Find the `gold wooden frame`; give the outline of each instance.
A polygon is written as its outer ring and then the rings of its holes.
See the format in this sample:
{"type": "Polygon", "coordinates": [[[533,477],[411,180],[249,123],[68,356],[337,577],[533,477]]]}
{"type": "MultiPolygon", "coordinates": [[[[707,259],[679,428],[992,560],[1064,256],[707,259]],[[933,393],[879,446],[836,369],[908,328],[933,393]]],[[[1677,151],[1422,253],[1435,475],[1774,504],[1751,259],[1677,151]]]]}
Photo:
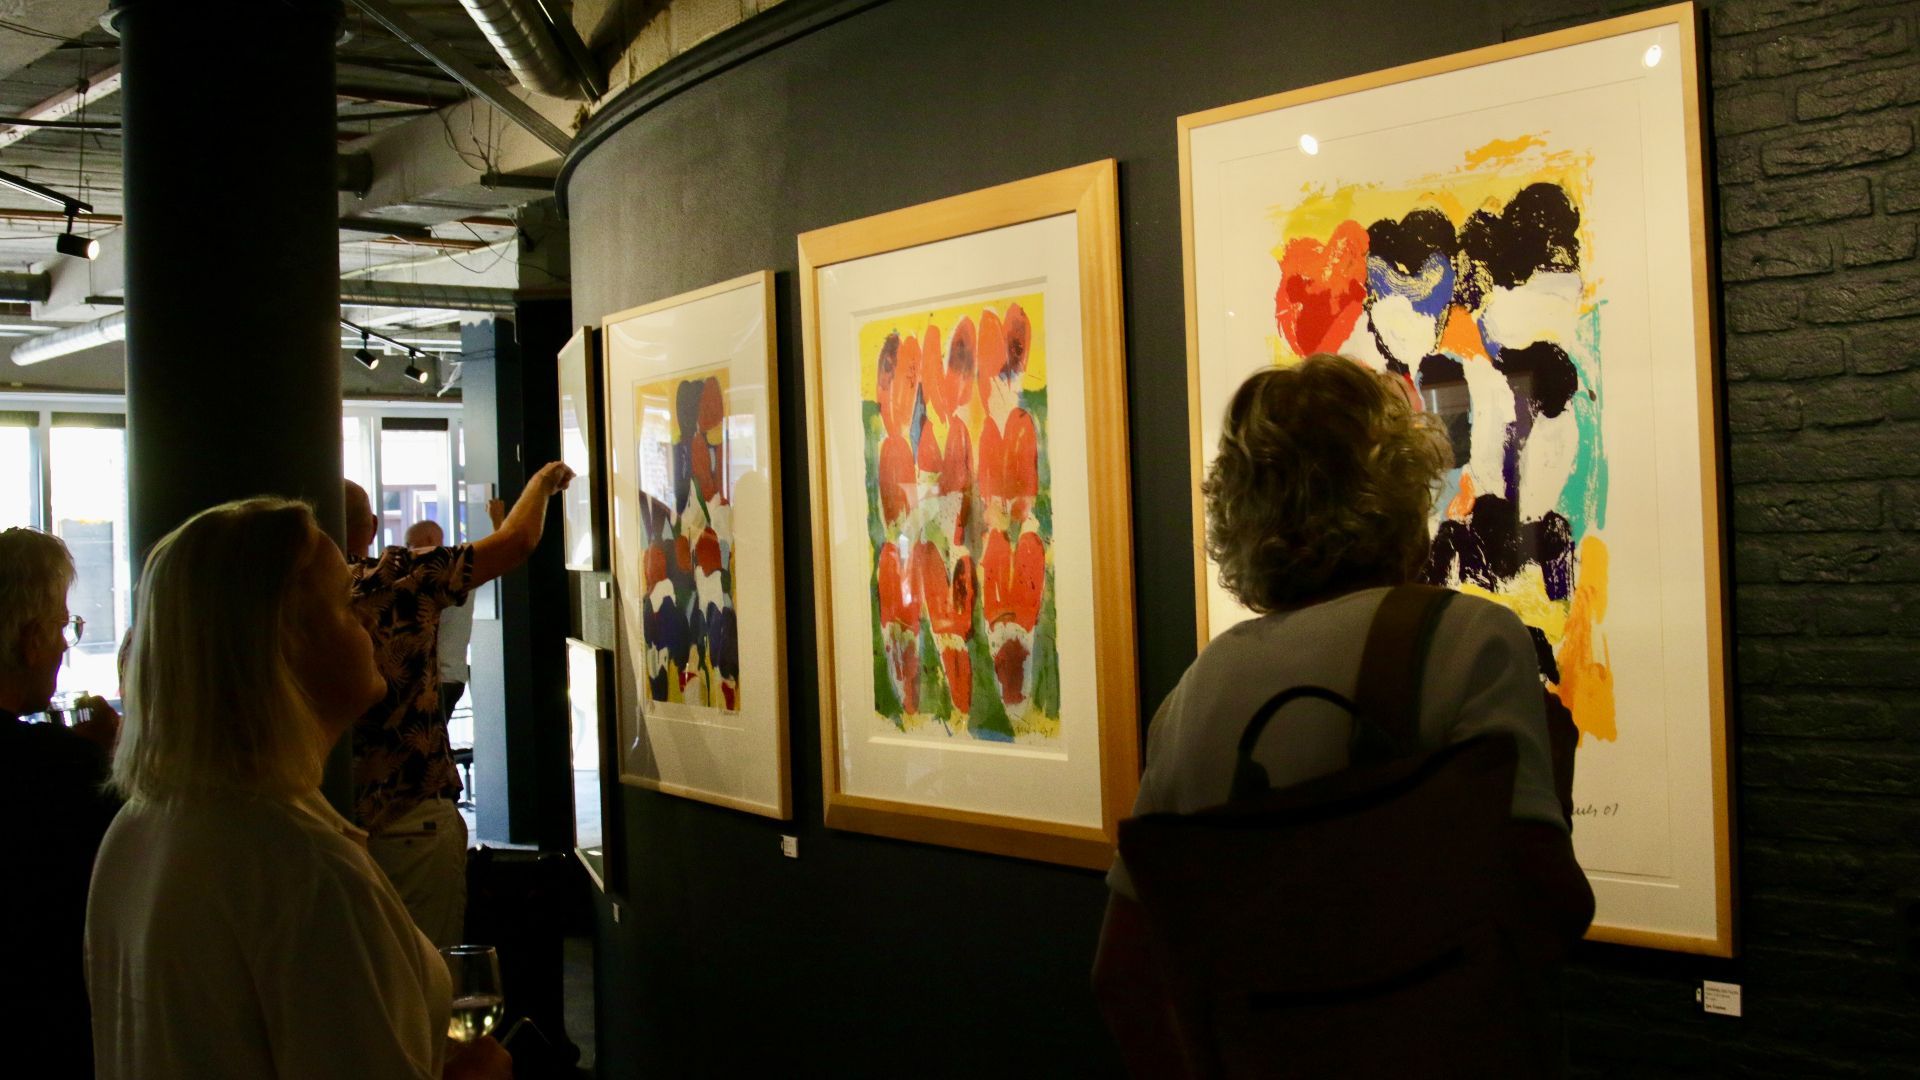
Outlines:
{"type": "Polygon", "coordinates": [[[1105,868],[1112,861],[1119,820],[1128,814],[1139,782],[1139,736],[1123,329],[1115,162],[1110,159],[809,232],[798,237],[808,417],[814,575],[820,660],[821,726],[825,823],[830,827],[1090,868],[1105,868]],[[839,732],[824,436],[817,273],[839,263],[1068,213],[1077,214],[1081,325],[1089,412],[1107,422],[1089,427],[1087,455],[1099,468],[1088,477],[1093,542],[1092,559],[1103,827],[1099,829],[851,795],[842,790],[838,761],[839,732]]]}
{"type": "Polygon", "coordinates": [[[1728,599],[1725,577],[1725,462],[1720,440],[1721,410],[1708,193],[1704,181],[1698,8],[1686,2],[1228,105],[1180,117],[1177,121],[1187,348],[1197,631],[1201,648],[1209,641],[1208,583],[1210,571],[1205,552],[1205,509],[1201,490],[1208,454],[1202,436],[1191,136],[1196,129],[1267,112],[1661,26],[1676,25],[1681,41],[1682,82],[1697,406],[1699,413],[1703,505],[1705,509],[1706,655],[1709,700],[1716,900],[1716,936],[1697,937],[1595,924],[1587,935],[1590,940],[1726,957],[1735,955],[1734,867],[1727,724],[1729,673],[1726,662],[1728,599]]]}
{"type": "MultiPolygon", "coordinates": [[[[607,465],[603,468],[610,482],[613,439],[612,349],[608,335],[615,324],[755,285],[761,291],[766,340],[765,382],[768,408],[769,495],[773,518],[769,532],[773,570],[771,584],[772,618],[778,644],[771,659],[776,717],[778,786],[777,806],[772,807],[675,782],[663,781],[627,772],[619,740],[622,690],[615,676],[612,700],[616,742],[614,767],[620,783],[780,820],[792,819],[791,744],[787,684],[784,536],[778,398],[778,368],[773,271],[759,271],[607,315],[601,321],[602,442],[607,465]]],[[[617,608],[623,599],[617,595],[618,545],[613,524],[618,509],[611,491],[607,500],[609,578],[616,581],[615,649],[625,648],[623,622],[617,608]]]]}

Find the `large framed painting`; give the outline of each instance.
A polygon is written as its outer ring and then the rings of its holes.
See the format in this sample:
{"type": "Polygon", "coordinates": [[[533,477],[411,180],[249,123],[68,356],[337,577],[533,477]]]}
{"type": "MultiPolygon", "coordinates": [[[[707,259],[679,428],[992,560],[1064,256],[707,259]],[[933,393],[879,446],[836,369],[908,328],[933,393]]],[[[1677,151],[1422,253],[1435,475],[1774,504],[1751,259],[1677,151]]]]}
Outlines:
{"type": "Polygon", "coordinates": [[[613,690],[614,670],[611,653],[570,637],[566,642],[570,749],[575,830],[574,851],[598,888],[618,897],[621,878],[617,868],[624,849],[618,840],[618,820],[613,785],[607,781],[614,755],[615,739],[610,714],[613,690]]]}
{"type": "Polygon", "coordinates": [[[775,818],[791,817],[786,710],[777,400],[771,272],[760,272],[612,315],[603,322],[607,436],[617,643],[615,691],[622,782],[775,818]]]}
{"type": "Polygon", "coordinates": [[[599,354],[599,328],[582,326],[557,354],[557,370],[562,460],[576,476],[562,496],[564,565],[571,570],[594,571],[606,569],[606,485],[599,483],[603,446],[600,439],[602,367],[599,354]]]}
{"type": "Polygon", "coordinates": [[[803,234],[799,249],[808,402],[826,823],[832,827],[1093,868],[1110,862],[1119,817],[1129,811],[1139,778],[1125,390],[1114,163],[1104,161],[803,234]]]}
{"type": "Polygon", "coordinates": [[[1180,123],[1200,640],[1246,617],[1205,559],[1200,488],[1230,395],[1249,373],[1316,353],[1338,353],[1397,378],[1450,432],[1456,462],[1435,505],[1427,578],[1510,606],[1534,632],[1550,709],[1565,710],[1578,728],[1575,848],[1599,899],[1593,939],[1731,956],[1733,904],[1726,738],[1727,681],[1718,402],[1702,160],[1695,8],[1679,5],[1182,117],[1180,123]]]}

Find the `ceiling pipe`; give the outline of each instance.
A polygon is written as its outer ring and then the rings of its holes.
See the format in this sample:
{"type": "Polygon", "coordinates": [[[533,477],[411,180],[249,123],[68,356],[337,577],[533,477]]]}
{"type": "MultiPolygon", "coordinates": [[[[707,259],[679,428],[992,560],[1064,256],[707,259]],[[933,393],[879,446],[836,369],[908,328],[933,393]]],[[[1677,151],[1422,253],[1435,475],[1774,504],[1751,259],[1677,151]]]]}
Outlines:
{"type": "MultiPolygon", "coordinates": [[[[353,279],[341,281],[342,306],[444,310],[490,313],[512,313],[516,290],[506,288],[375,281],[353,279]]],[[[13,351],[10,358],[16,366],[28,366],[125,339],[126,314],[123,310],[92,321],[58,330],[19,344],[13,351]]],[[[0,288],[6,287],[10,279],[42,278],[46,275],[0,274],[0,288]]]]}
{"type": "Polygon", "coordinates": [[[52,286],[51,276],[47,273],[0,272],[0,301],[45,303],[50,297],[52,286]]]}
{"type": "Polygon", "coordinates": [[[592,92],[576,76],[567,53],[556,36],[557,27],[548,17],[539,0],[460,0],[462,5],[518,81],[527,88],[553,97],[577,100],[592,92]]]}
{"type": "Polygon", "coordinates": [[[514,309],[516,291],[510,288],[385,281],[354,278],[341,281],[340,301],[343,306],[396,308],[414,308],[488,313],[511,313],[514,309]]]}
{"type": "Polygon", "coordinates": [[[10,358],[15,365],[26,366],[100,346],[125,340],[126,331],[126,312],[120,311],[90,322],[77,325],[26,341],[15,347],[10,358]]]}

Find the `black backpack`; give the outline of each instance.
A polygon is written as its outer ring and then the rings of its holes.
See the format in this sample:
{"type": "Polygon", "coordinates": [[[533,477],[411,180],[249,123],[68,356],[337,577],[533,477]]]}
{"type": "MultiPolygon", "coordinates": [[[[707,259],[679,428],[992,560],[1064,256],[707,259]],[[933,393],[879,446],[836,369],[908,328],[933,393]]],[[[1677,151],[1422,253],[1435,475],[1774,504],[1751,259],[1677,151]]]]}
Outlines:
{"type": "Polygon", "coordinates": [[[1426,753],[1418,741],[1418,694],[1428,638],[1452,592],[1427,586],[1401,586],[1387,594],[1369,631],[1353,702],[1323,687],[1292,687],[1269,700],[1251,718],[1239,743],[1233,791],[1226,804],[1193,814],[1151,813],[1121,822],[1119,846],[1149,927],[1156,964],[1170,993],[1191,1075],[1208,1077],[1527,1077],[1558,1075],[1561,1052],[1541,966],[1526,960],[1525,936],[1549,931],[1521,901],[1509,821],[1517,752],[1511,736],[1486,734],[1426,753]],[[1305,696],[1333,702],[1354,714],[1348,769],[1276,791],[1252,755],[1261,734],[1286,705],[1305,696]]]}

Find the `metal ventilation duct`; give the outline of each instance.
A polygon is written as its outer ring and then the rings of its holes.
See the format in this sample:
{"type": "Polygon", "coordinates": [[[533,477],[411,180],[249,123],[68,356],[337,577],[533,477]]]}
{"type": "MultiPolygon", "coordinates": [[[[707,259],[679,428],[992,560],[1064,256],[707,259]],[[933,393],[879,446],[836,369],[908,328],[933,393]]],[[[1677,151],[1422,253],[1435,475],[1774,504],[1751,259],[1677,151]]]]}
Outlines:
{"type": "Polygon", "coordinates": [[[0,272],[0,301],[45,303],[51,295],[51,277],[48,273],[0,272]]]}
{"type": "Polygon", "coordinates": [[[122,310],[99,319],[50,333],[21,343],[11,352],[11,360],[15,365],[26,366],[103,345],[124,340],[126,332],[125,314],[122,310]]]}
{"type": "Polygon", "coordinates": [[[551,29],[539,0],[461,0],[462,5],[521,84],[534,91],[554,97],[577,100],[582,97],[564,51],[551,29]]]}
{"type": "Polygon", "coordinates": [[[357,279],[341,281],[340,300],[343,306],[398,308],[418,308],[473,312],[510,313],[514,310],[514,289],[499,287],[467,286],[357,279]]]}

